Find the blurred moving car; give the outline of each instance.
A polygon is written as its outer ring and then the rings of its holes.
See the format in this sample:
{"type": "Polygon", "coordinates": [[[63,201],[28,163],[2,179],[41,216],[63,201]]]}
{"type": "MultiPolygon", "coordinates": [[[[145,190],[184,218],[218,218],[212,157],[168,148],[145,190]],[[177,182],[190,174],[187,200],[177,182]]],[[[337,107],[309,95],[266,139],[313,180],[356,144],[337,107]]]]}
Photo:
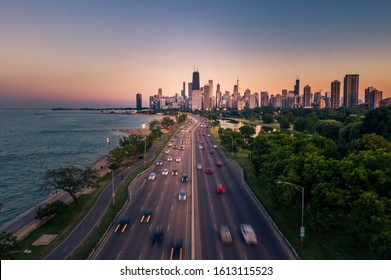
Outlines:
{"type": "Polygon", "coordinates": [[[208,174],[213,174],[212,168],[208,167],[207,169],[206,167],[205,173],[208,174]]]}
{"type": "Polygon", "coordinates": [[[180,162],[181,160],[182,159],[178,156],[176,159],[176,162],[180,162]]]}
{"type": "Polygon", "coordinates": [[[202,170],[203,168],[202,164],[201,163],[197,163],[196,169],[197,167],[198,170],[202,170]]]}
{"type": "Polygon", "coordinates": [[[170,260],[175,260],[173,259],[182,260],[183,252],[183,244],[181,240],[177,240],[173,242],[170,252],[170,260]]]}
{"type": "Polygon", "coordinates": [[[171,162],[172,160],[173,162],[173,157],[171,156],[170,155],[167,159],[167,161],[171,162]]]}
{"type": "Polygon", "coordinates": [[[177,176],[178,175],[178,171],[175,169],[174,169],[171,174],[174,176],[177,176]]]}
{"type": "Polygon", "coordinates": [[[214,143],[213,148],[217,149],[219,147],[215,144],[214,143]]]}
{"type": "Polygon", "coordinates": [[[224,194],[225,193],[225,189],[224,188],[222,185],[223,184],[218,184],[218,186],[216,188],[216,193],[219,194],[224,194]]]}
{"type": "Polygon", "coordinates": [[[250,245],[251,244],[256,245],[257,243],[257,238],[254,230],[251,225],[247,224],[241,224],[240,227],[241,232],[245,242],[250,245]]]}
{"type": "Polygon", "coordinates": [[[151,209],[147,209],[143,211],[141,215],[140,222],[141,223],[148,223],[150,220],[152,212],[151,209]]]}
{"type": "Polygon", "coordinates": [[[219,233],[221,241],[224,243],[231,243],[232,241],[232,236],[230,231],[227,225],[221,225],[219,229],[219,233]]]}
{"type": "Polygon", "coordinates": [[[200,150],[204,148],[200,145],[199,145],[198,149],[200,149],[200,150]]]}
{"type": "Polygon", "coordinates": [[[179,201],[186,201],[187,197],[186,195],[186,191],[184,190],[180,190],[178,197],[179,201]]]}
{"type": "Polygon", "coordinates": [[[214,150],[210,150],[210,154],[214,154],[214,150]]]}
{"type": "Polygon", "coordinates": [[[181,181],[184,182],[188,182],[189,179],[187,173],[184,173],[182,176],[181,181]]]}
{"type": "Polygon", "coordinates": [[[162,160],[158,160],[156,164],[158,165],[158,166],[163,164],[163,161],[162,160]]]}
{"type": "Polygon", "coordinates": [[[123,233],[126,229],[128,225],[129,221],[127,218],[122,218],[118,223],[114,230],[114,232],[118,232],[123,233]]]}
{"type": "Polygon", "coordinates": [[[165,176],[168,175],[168,169],[163,169],[162,174],[163,175],[165,176]]]}
{"type": "Polygon", "coordinates": [[[166,148],[165,153],[168,154],[169,152],[168,148],[167,150],[166,148]]]}
{"type": "Polygon", "coordinates": [[[221,167],[223,165],[222,162],[218,161],[216,164],[217,167],[221,167]]]}
{"type": "Polygon", "coordinates": [[[148,176],[148,180],[155,180],[156,176],[156,173],[152,173],[154,172],[150,173],[149,178],[148,176]]]}
{"type": "Polygon", "coordinates": [[[151,241],[152,246],[160,246],[162,244],[163,240],[163,229],[161,227],[157,227],[154,233],[152,234],[151,241]]]}

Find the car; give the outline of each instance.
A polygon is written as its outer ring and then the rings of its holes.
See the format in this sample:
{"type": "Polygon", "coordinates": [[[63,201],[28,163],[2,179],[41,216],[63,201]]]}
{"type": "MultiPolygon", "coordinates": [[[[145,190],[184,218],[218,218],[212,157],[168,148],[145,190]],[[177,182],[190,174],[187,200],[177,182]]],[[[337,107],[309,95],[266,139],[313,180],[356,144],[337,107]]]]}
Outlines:
{"type": "Polygon", "coordinates": [[[174,176],[177,176],[178,175],[178,171],[175,169],[174,169],[171,174],[174,176]]]}
{"type": "Polygon", "coordinates": [[[223,165],[221,161],[217,161],[219,162],[216,162],[216,166],[218,167],[222,167],[222,165],[223,165]]]}
{"type": "Polygon", "coordinates": [[[167,150],[166,148],[165,153],[168,154],[169,152],[168,148],[167,150]]]}
{"type": "Polygon", "coordinates": [[[163,175],[165,176],[168,175],[168,169],[163,169],[162,174],[163,175]]]}
{"type": "Polygon", "coordinates": [[[214,154],[214,150],[210,150],[210,154],[214,154]]]}
{"type": "Polygon", "coordinates": [[[151,242],[152,246],[160,246],[162,244],[163,240],[163,231],[161,227],[157,227],[153,234],[152,233],[151,242]]]}
{"type": "Polygon", "coordinates": [[[208,137],[210,137],[210,134],[207,134],[208,137]]]}
{"type": "Polygon", "coordinates": [[[214,143],[213,148],[217,149],[219,147],[215,144],[214,143]]]}
{"type": "Polygon", "coordinates": [[[225,189],[224,188],[222,185],[223,184],[218,184],[218,186],[216,188],[216,193],[219,194],[224,194],[225,193],[225,189]]]}
{"type": "Polygon", "coordinates": [[[201,163],[197,163],[196,167],[198,170],[202,170],[203,168],[202,164],[201,163]]]}
{"type": "Polygon", "coordinates": [[[167,161],[171,162],[172,160],[173,162],[173,157],[171,156],[170,155],[167,159],[167,161]]]}
{"type": "Polygon", "coordinates": [[[176,157],[176,162],[180,162],[181,160],[181,158],[180,157],[176,157]]]}
{"type": "Polygon", "coordinates": [[[246,244],[251,244],[255,245],[258,243],[256,235],[254,230],[251,225],[247,224],[241,224],[240,226],[240,230],[246,244]]]}
{"type": "Polygon", "coordinates": [[[178,149],[178,146],[177,145],[173,145],[173,149],[178,149]]]}
{"type": "Polygon", "coordinates": [[[209,167],[205,169],[206,174],[213,174],[212,168],[209,167]]]}
{"type": "Polygon", "coordinates": [[[152,172],[152,174],[151,172],[148,178],[148,180],[155,180],[156,176],[156,173],[152,172]]]}
{"type": "Polygon", "coordinates": [[[199,141],[200,144],[204,144],[203,143],[202,139],[201,141],[199,141]]]}
{"type": "Polygon", "coordinates": [[[181,189],[178,195],[178,200],[181,201],[186,201],[187,198],[186,191],[182,189],[182,191],[181,189]]]}
{"type": "Polygon", "coordinates": [[[124,218],[120,220],[114,230],[115,233],[123,233],[126,229],[129,223],[129,219],[125,218],[124,218]]]}
{"type": "Polygon", "coordinates": [[[172,137],[171,142],[175,142],[176,140],[177,139],[173,138],[172,137]]]}
{"type": "Polygon", "coordinates": [[[232,243],[232,236],[228,226],[226,225],[221,225],[219,228],[219,232],[220,238],[223,243],[232,243]]]}
{"type": "Polygon", "coordinates": [[[152,212],[151,209],[147,209],[143,211],[141,215],[140,222],[141,223],[148,223],[150,220],[152,212]]]}
{"type": "Polygon", "coordinates": [[[200,144],[198,148],[199,150],[203,149],[203,148],[200,144]]]}
{"type": "Polygon", "coordinates": [[[184,146],[182,144],[179,149],[182,150],[184,150],[184,146]]]}
{"type": "Polygon", "coordinates": [[[171,143],[169,143],[168,146],[171,147],[174,145],[171,143]]]}
{"type": "Polygon", "coordinates": [[[188,182],[189,179],[187,173],[184,173],[182,176],[181,181],[184,182],[188,182]]]}
{"type": "Polygon", "coordinates": [[[162,160],[158,160],[156,164],[158,165],[158,166],[163,164],[163,161],[162,160]]]}
{"type": "Polygon", "coordinates": [[[170,260],[178,259],[176,260],[182,260],[183,252],[183,242],[180,240],[175,240],[172,245],[171,247],[170,254],[170,260]]]}

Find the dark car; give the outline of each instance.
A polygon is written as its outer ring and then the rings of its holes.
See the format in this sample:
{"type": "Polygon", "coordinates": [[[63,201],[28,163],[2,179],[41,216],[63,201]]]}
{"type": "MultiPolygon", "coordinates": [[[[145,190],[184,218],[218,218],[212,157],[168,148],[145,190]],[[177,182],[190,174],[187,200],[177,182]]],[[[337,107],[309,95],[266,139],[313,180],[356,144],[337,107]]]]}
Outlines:
{"type": "Polygon", "coordinates": [[[216,164],[217,167],[221,167],[223,165],[222,162],[218,161],[216,164]]]}
{"type": "Polygon", "coordinates": [[[175,169],[174,169],[171,174],[174,176],[177,176],[178,175],[178,171],[175,169]]]}
{"type": "Polygon", "coordinates": [[[214,154],[214,150],[210,150],[210,154],[214,154]]]}
{"type": "Polygon", "coordinates": [[[207,174],[213,174],[212,168],[208,167],[208,169],[207,167],[205,171],[206,173],[207,174]]]}
{"type": "Polygon", "coordinates": [[[163,231],[161,227],[157,227],[154,233],[152,234],[151,241],[152,246],[160,246],[162,244],[163,240],[163,231]]]}
{"type": "Polygon", "coordinates": [[[173,242],[170,252],[170,260],[182,260],[183,252],[183,244],[181,240],[177,240],[173,242]]]}
{"type": "Polygon", "coordinates": [[[184,173],[181,179],[182,182],[188,182],[189,179],[187,174],[185,173],[184,173]]]}
{"type": "Polygon", "coordinates": [[[150,209],[147,209],[143,211],[140,219],[140,223],[148,223],[150,220],[152,212],[150,209]]]}
{"type": "Polygon", "coordinates": [[[123,233],[126,229],[129,223],[129,220],[125,218],[124,218],[120,220],[117,225],[114,231],[114,232],[118,232],[123,233]]]}

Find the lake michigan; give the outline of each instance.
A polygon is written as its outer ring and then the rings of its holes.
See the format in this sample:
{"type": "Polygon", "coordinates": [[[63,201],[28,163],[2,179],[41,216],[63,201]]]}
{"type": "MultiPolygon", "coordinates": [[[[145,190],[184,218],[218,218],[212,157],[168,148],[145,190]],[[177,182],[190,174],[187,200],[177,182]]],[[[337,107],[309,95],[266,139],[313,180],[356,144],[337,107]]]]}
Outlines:
{"type": "Polygon", "coordinates": [[[0,202],[1,206],[0,219],[0,225],[11,220],[43,201],[50,194],[40,189],[40,185],[47,170],[70,165],[85,167],[89,166],[108,153],[109,147],[105,140],[109,137],[112,146],[118,146],[119,139],[124,136],[118,130],[140,128],[145,123],[150,123],[156,116],[147,116],[103,113],[99,111],[80,110],[0,110],[0,202]]]}

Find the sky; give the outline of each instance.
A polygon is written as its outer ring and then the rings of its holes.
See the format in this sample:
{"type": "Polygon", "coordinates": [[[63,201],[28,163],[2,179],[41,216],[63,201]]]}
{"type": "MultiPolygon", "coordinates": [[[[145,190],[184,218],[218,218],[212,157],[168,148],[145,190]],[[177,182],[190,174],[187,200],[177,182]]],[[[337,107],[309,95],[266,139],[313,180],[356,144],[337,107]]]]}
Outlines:
{"type": "Polygon", "coordinates": [[[148,1],[118,0],[113,1],[47,0],[0,0],[0,108],[103,107],[135,107],[135,93],[142,93],[144,106],[148,105],[148,98],[162,88],[164,95],[180,94],[183,82],[191,82],[194,65],[199,69],[201,86],[212,79],[215,85],[220,82],[222,92],[227,90],[232,93],[234,85],[239,78],[241,92],[248,88],[253,92],[267,91],[271,94],[281,93],[282,89],[292,90],[296,77],[300,78],[301,93],[305,85],[310,85],[313,92],[319,91],[328,92],[332,81],[342,80],[346,74],[360,74],[360,98],[363,98],[365,88],[372,86],[383,92],[383,98],[391,96],[391,1],[379,0],[327,0],[298,0],[188,1],[182,0],[148,1]]]}

